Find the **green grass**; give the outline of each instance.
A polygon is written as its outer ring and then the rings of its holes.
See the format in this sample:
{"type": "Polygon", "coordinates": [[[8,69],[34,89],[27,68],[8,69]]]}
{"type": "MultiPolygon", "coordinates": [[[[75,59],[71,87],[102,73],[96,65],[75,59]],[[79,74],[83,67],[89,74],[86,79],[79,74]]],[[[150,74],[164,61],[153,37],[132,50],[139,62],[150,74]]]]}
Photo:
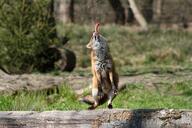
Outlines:
{"type": "MultiPolygon", "coordinates": [[[[154,89],[144,85],[138,84],[130,84],[121,92],[118,95],[114,100],[113,105],[114,103],[114,108],[127,108],[131,109],[144,108],[173,108],[188,109],[192,109],[192,86],[191,88],[192,81],[187,81],[183,82],[174,84],[162,85],[159,90],[154,89]]],[[[1,95],[0,98],[0,111],[4,111],[17,110],[24,111],[24,110],[28,111],[33,110],[39,111],[50,110],[80,110],[88,108],[88,105],[81,103],[76,99],[78,99],[74,92],[68,87],[67,86],[63,86],[59,89],[59,93],[54,93],[48,96],[45,92],[46,91],[38,92],[20,92],[17,94],[13,96],[6,96],[1,95]]],[[[101,106],[98,107],[101,108],[105,108],[108,106],[105,104],[101,106]]]]}
{"type": "Polygon", "coordinates": [[[47,95],[46,91],[32,92],[19,92],[16,94],[11,96],[1,95],[0,98],[0,111],[14,111],[12,110],[19,111],[32,111],[32,110],[36,111],[55,110],[74,110],[85,109],[87,106],[78,102],[77,97],[73,91],[68,87],[67,86],[63,86],[59,88],[59,93],[56,93],[56,92],[50,95],[47,95]]]}
{"type": "Polygon", "coordinates": [[[138,108],[173,108],[188,109],[192,109],[192,103],[191,105],[192,99],[192,86],[191,88],[192,81],[189,81],[185,82],[179,83],[172,85],[162,85],[164,86],[159,89],[161,90],[157,90],[150,88],[146,87],[143,85],[135,84],[137,85],[132,84],[128,85],[126,89],[121,92],[114,101],[114,107],[119,108],[129,108],[133,109],[138,108]]]}
{"type": "MultiPolygon", "coordinates": [[[[133,32],[128,27],[113,25],[106,25],[101,27],[101,32],[109,41],[110,50],[116,64],[116,67],[120,75],[137,75],[147,73],[163,73],[161,74],[172,73],[184,70],[192,71],[192,33],[183,31],[161,30],[152,29],[148,32],[133,32]]],[[[141,84],[133,84],[127,85],[127,88],[118,94],[114,101],[114,108],[175,108],[192,109],[192,81],[185,81],[181,83],[169,84],[164,84],[160,87],[160,91],[141,84]]],[[[0,95],[0,111],[11,110],[35,110],[39,111],[50,110],[78,110],[85,109],[89,106],[78,102],[78,96],[68,87],[63,85],[59,90],[59,93],[54,93],[48,96],[45,91],[37,92],[19,92],[16,94],[11,96],[5,95],[0,95]]],[[[67,25],[59,25],[58,30],[61,35],[69,36],[70,40],[65,47],[69,48],[75,52],[77,57],[77,66],[72,75],[78,75],[86,77],[91,76],[90,65],[89,52],[85,47],[89,40],[90,39],[93,28],[92,26],[84,25],[69,24],[67,25]]],[[[63,73],[59,71],[54,71],[49,74],[55,75],[66,76],[71,75],[71,73],[63,73]]],[[[106,103],[98,108],[106,108],[106,103]]],[[[87,89],[83,95],[89,94],[88,93],[87,89]]]]}
{"type": "Polygon", "coordinates": [[[177,72],[184,72],[188,71],[191,72],[192,70],[192,66],[190,65],[185,66],[173,65],[143,65],[139,66],[125,66],[121,67],[118,71],[119,71],[120,75],[129,76],[140,75],[149,73],[160,74],[167,74],[165,73],[173,74],[177,72]]]}
{"type": "MultiPolygon", "coordinates": [[[[121,71],[125,66],[129,67],[152,66],[159,66],[157,65],[166,66],[184,66],[188,67],[191,65],[192,45],[192,33],[180,30],[177,31],[173,30],[160,30],[153,28],[150,29],[149,32],[136,32],[132,31],[129,27],[124,26],[112,25],[105,25],[101,27],[101,34],[107,38],[110,46],[111,53],[115,61],[117,68],[121,71]]],[[[93,26],[89,25],[84,25],[68,24],[66,25],[59,25],[58,30],[61,35],[69,36],[70,40],[66,46],[71,49],[76,53],[77,57],[77,68],[83,68],[90,67],[89,51],[85,47],[91,37],[91,34],[93,30],[93,26]]]]}

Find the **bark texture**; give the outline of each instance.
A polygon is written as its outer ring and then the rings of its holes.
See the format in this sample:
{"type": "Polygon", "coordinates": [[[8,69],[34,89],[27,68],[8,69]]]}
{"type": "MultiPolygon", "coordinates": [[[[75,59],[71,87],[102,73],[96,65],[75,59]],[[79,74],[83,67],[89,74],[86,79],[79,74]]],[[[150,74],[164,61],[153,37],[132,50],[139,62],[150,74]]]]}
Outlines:
{"type": "Polygon", "coordinates": [[[192,126],[191,121],[192,123],[192,111],[188,110],[151,110],[146,109],[138,110],[115,109],[111,110],[103,109],[105,110],[86,111],[88,110],[78,111],[57,111],[35,112],[24,112],[20,111],[0,112],[0,127],[4,127],[9,128],[9,127],[20,128],[30,128],[35,127],[42,128],[46,127],[69,128],[106,128],[113,128],[111,127],[120,128],[191,128],[192,126]]]}
{"type": "Polygon", "coordinates": [[[113,9],[115,13],[115,23],[120,24],[125,24],[125,10],[123,6],[122,5],[120,0],[109,0],[109,2],[113,9]]]}
{"type": "Polygon", "coordinates": [[[48,90],[58,86],[64,83],[64,78],[56,76],[47,75],[43,74],[32,74],[14,75],[9,75],[0,70],[0,94],[12,94],[22,90],[31,91],[43,90],[48,89],[48,90]]]}
{"type": "Polygon", "coordinates": [[[74,22],[74,0],[57,0],[55,4],[56,4],[55,9],[57,13],[57,18],[64,23],[67,23],[74,22]]]}
{"type": "Polygon", "coordinates": [[[143,30],[147,31],[148,29],[148,27],[147,22],[142,14],[139,10],[136,4],[135,0],[128,0],[128,1],[130,5],[130,7],[132,10],[135,18],[142,28],[143,30]]]}

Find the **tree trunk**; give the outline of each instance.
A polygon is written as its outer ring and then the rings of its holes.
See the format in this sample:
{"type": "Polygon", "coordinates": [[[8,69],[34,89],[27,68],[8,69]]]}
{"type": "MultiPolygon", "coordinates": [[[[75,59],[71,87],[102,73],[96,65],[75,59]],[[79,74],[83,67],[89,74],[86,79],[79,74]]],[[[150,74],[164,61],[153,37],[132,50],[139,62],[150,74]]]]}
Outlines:
{"type": "Polygon", "coordinates": [[[128,2],[128,8],[127,6],[125,13],[126,11],[126,22],[128,23],[132,23],[134,20],[134,15],[132,9],[131,10],[130,6],[128,2]]]}
{"type": "Polygon", "coordinates": [[[135,0],[128,0],[129,4],[130,4],[130,8],[131,8],[134,14],[134,16],[135,18],[142,28],[142,30],[147,31],[148,30],[148,26],[146,20],[145,19],[139,10],[135,2],[135,0]]]}
{"type": "Polygon", "coordinates": [[[104,109],[105,110],[79,111],[57,111],[35,112],[34,111],[28,112],[21,112],[23,111],[18,112],[16,111],[0,112],[0,127],[28,128],[36,127],[41,128],[49,127],[64,128],[114,128],[112,127],[119,128],[192,128],[192,111],[188,110],[181,110],[183,111],[177,110],[143,109],[130,110],[122,109],[114,109],[110,110],[104,109]]]}
{"type": "Polygon", "coordinates": [[[71,22],[74,22],[74,0],[70,0],[69,14],[69,15],[71,22]]]}
{"type": "Polygon", "coordinates": [[[164,1],[160,0],[157,0],[154,2],[155,6],[154,4],[154,9],[155,15],[154,13],[154,18],[153,18],[156,23],[160,23],[162,12],[162,2],[164,1]]]}
{"type": "Polygon", "coordinates": [[[141,11],[143,14],[143,15],[145,18],[147,22],[151,22],[153,19],[153,6],[154,0],[146,0],[143,2],[143,6],[141,11]]]}
{"type": "Polygon", "coordinates": [[[58,19],[64,23],[74,22],[74,0],[59,0],[57,4],[58,6],[56,8],[57,15],[58,19]]]}
{"type": "Polygon", "coordinates": [[[109,2],[114,10],[116,16],[115,21],[115,23],[120,24],[125,24],[125,10],[122,5],[120,0],[109,0],[109,2]]]}

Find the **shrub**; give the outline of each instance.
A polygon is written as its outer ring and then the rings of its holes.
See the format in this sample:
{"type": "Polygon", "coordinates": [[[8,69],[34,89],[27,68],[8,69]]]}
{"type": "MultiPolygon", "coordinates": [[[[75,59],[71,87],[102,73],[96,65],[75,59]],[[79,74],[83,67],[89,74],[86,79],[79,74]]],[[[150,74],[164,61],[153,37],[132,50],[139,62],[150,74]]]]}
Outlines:
{"type": "Polygon", "coordinates": [[[39,62],[46,61],[42,58],[38,58],[38,56],[46,51],[50,45],[57,44],[58,42],[56,35],[56,30],[53,17],[50,12],[49,5],[51,0],[1,0],[0,3],[0,60],[0,67],[4,69],[6,72],[13,73],[18,73],[29,72],[35,69],[39,64],[39,62]]]}

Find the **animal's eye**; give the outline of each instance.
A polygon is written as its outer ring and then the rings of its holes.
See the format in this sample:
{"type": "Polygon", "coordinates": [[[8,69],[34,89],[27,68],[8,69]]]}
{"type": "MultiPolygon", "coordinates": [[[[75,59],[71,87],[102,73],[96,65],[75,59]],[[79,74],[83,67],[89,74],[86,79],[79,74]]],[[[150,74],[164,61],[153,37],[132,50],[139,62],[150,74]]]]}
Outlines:
{"type": "Polygon", "coordinates": [[[100,37],[98,35],[98,40],[100,43],[100,37]]]}

